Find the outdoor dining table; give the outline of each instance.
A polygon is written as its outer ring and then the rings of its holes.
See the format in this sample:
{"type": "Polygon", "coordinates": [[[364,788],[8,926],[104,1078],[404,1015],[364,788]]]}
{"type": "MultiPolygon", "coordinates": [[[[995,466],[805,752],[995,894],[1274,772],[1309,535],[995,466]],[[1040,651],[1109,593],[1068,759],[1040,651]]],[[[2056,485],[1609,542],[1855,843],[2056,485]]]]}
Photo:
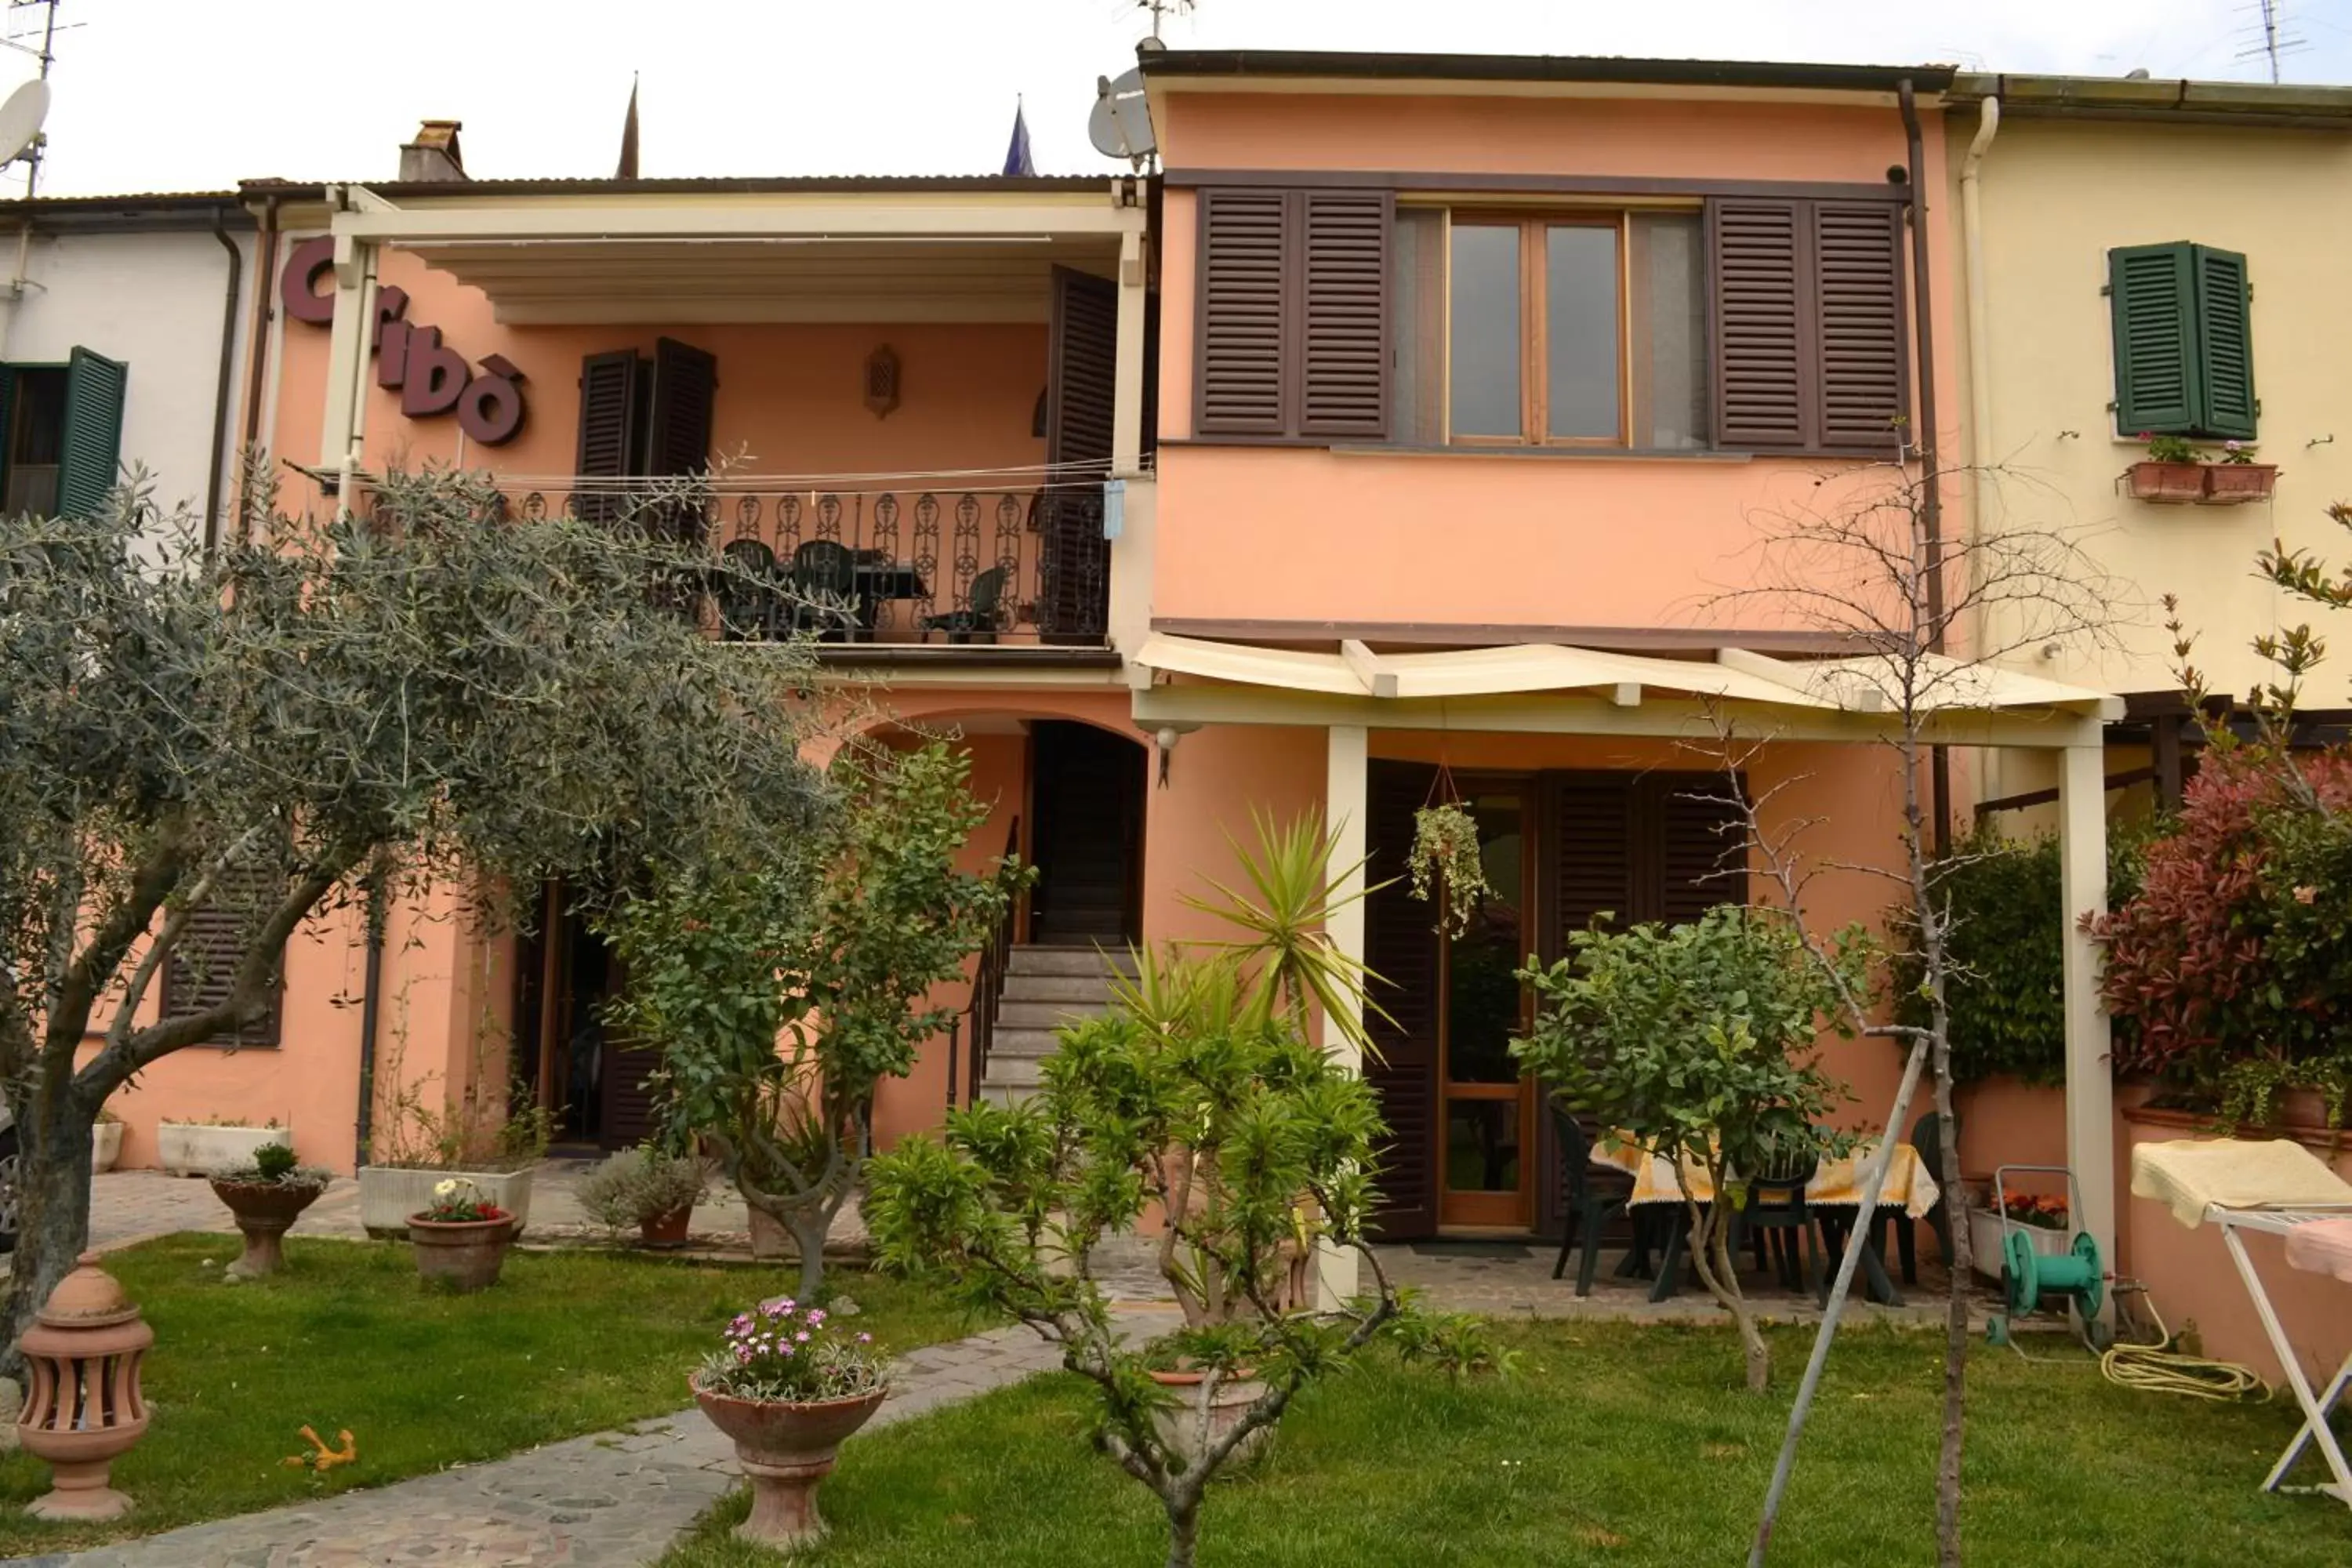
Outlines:
{"type": "MultiPolygon", "coordinates": [[[[1628,1211],[1649,1205],[1681,1205],[1687,1196],[1704,1205],[1715,1201],[1712,1182],[1703,1167],[1685,1158],[1680,1181],[1670,1160],[1642,1148],[1622,1132],[1609,1132],[1593,1142],[1591,1163],[1631,1174],[1634,1178],[1628,1211]]],[[[1855,1210],[1855,1218],[1832,1220],[1833,1225],[1858,1223],[1865,1165],[1877,1150],[1878,1140],[1860,1140],[1845,1156],[1823,1156],[1804,1190],[1808,1208],[1855,1210]]],[[[1912,1219],[1924,1218],[1936,1205],[1941,1191],[1912,1144],[1896,1143],[1878,1201],[1880,1209],[1897,1209],[1912,1219]]],[[[1865,1244],[1863,1259],[1870,1297],[1885,1304],[1901,1305],[1903,1300],[1874,1249],[1865,1244]]],[[[1662,1268],[1653,1300],[1665,1300],[1675,1289],[1675,1267],[1662,1268]]],[[[1645,1254],[1638,1246],[1619,1267],[1621,1275],[1638,1270],[1645,1254]]],[[[1678,1258],[1679,1247],[1671,1247],[1669,1257],[1678,1258]]]]}

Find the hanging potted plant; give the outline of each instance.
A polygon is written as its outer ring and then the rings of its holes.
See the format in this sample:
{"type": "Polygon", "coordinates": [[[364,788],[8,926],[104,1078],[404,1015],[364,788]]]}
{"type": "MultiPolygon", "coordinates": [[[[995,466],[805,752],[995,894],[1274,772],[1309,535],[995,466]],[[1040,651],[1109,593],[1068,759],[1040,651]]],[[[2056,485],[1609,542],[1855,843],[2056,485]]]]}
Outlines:
{"type": "Polygon", "coordinates": [[[2232,439],[2225,443],[2221,460],[2204,468],[2206,503],[2216,505],[2235,505],[2252,500],[2267,500],[2272,496],[2278,470],[2275,465],[2256,462],[2249,445],[2232,439]]]}
{"type": "Polygon", "coordinates": [[[751,1491],[752,1510],[736,1533],[745,1539],[788,1551],[815,1542],[825,1530],[816,1507],[816,1487],[834,1468],[838,1446],[869,1420],[889,1393],[890,1365],[866,1332],[848,1333],[822,1309],[782,1297],[734,1318],[724,1331],[723,1342],[689,1379],[689,1388],[705,1415],[732,1442],[751,1491]]]}
{"type": "Polygon", "coordinates": [[[1415,811],[1413,837],[1408,857],[1411,895],[1423,901],[1441,900],[1435,928],[1441,937],[1451,938],[1465,932],[1483,900],[1493,890],[1485,875],[1478,825],[1454,790],[1449,771],[1442,767],[1433,789],[1433,803],[1415,811]]]}
{"type": "Polygon", "coordinates": [[[257,1147],[249,1163],[219,1171],[208,1179],[213,1192],[230,1208],[245,1244],[240,1257],[229,1265],[227,1272],[243,1279],[276,1273],[283,1265],[280,1239],[299,1215],[319,1197],[331,1180],[331,1173],[321,1167],[299,1165],[293,1148],[281,1142],[257,1147]]]}
{"type": "Polygon", "coordinates": [[[2194,504],[2204,500],[2207,466],[2200,461],[2196,449],[2187,438],[2177,435],[2141,432],[2137,438],[2147,444],[2147,458],[2132,465],[2126,475],[2131,498],[2160,504],[2194,504]]]}
{"type": "Polygon", "coordinates": [[[516,1231],[513,1215],[486,1199],[469,1179],[451,1176],[436,1184],[432,1202],[425,1209],[408,1215],[406,1228],[421,1278],[443,1282],[457,1294],[479,1291],[496,1281],[516,1231]]]}

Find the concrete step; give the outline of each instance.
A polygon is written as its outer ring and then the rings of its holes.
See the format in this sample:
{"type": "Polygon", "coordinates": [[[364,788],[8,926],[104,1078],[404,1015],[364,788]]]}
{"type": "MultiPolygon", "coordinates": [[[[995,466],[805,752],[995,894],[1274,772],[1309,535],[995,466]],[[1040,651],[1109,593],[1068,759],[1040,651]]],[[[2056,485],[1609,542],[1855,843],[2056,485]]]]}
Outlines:
{"type": "Polygon", "coordinates": [[[1029,1028],[1051,1030],[1099,1015],[1107,1010],[1107,1003],[1017,1001],[1001,1003],[996,1016],[996,1026],[1000,1031],[1011,1028],[1029,1028]]]}
{"type": "Polygon", "coordinates": [[[1059,1002],[1103,1005],[1110,999],[1109,982],[1107,976],[1045,975],[1013,973],[1007,976],[1001,996],[1003,1002],[1042,1003],[1059,1002]]]}
{"type": "Polygon", "coordinates": [[[995,1086],[1034,1089],[1042,1082],[1042,1056],[1007,1055],[992,1046],[988,1063],[988,1068],[983,1079],[983,1087],[995,1086]]]}
{"type": "Polygon", "coordinates": [[[992,1036],[989,1057],[992,1068],[998,1060],[1017,1058],[1035,1058],[1054,1055],[1058,1048],[1058,1033],[1053,1029],[1028,1027],[1006,1027],[1000,1026],[992,1036]]]}
{"type": "Polygon", "coordinates": [[[980,1087],[980,1097],[983,1101],[999,1106],[1005,1106],[1034,1098],[1034,1090],[1033,1086],[1011,1084],[984,1080],[980,1087]]]}
{"type": "Polygon", "coordinates": [[[1135,973],[1133,956],[1120,944],[1107,944],[1103,949],[1083,943],[1062,945],[1023,944],[1011,948],[1006,971],[1011,975],[1040,975],[1099,977],[1113,970],[1131,975],[1135,973]]]}

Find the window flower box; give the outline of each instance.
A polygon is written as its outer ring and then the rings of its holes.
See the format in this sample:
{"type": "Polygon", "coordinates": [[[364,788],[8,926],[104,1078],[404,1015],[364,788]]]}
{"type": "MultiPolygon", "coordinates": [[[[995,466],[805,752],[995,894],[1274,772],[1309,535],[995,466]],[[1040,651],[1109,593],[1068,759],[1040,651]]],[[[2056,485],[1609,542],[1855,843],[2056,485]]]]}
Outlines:
{"type": "Polygon", "coordinates": [[[2134,499],[2157,504],[2200,504],[2205,500],[2208,465],[2194,461],[2144,460],[2134,463],[2126,472],[2127,493],[2134,499]]]}
{"type": "Polygon", "coordinates": [[[2278,470],[2275,464],[2222,462],[2204,468],[2205,491],[2203,504],[2223,506],[2242,504],[2248,501],[2265,500],[2272,497],[2278,470]]]}

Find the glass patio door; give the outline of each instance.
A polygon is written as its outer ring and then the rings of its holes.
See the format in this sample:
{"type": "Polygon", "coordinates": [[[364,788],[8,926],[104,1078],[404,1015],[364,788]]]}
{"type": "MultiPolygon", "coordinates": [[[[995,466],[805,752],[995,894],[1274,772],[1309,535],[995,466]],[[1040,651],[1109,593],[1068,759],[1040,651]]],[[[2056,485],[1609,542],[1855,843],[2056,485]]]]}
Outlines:
{"type": "Polygon", "coordinates": [[[1530,951],[1533,857],[1527,851],[1536,806],[1527,781],[1465,782],[1465,804],[1478,826],[1483,866],[1490,890],[1463,932],[1444,944],[1442,972],[1440,1091],[1442,1100],[1439,1224],[1449,1226],[1526,1229],[1533,1221],[1534,1093],[1510,1057],[1507,1041],[1522,1028],[1527,999],[1514,974],[1530,951]]]}

